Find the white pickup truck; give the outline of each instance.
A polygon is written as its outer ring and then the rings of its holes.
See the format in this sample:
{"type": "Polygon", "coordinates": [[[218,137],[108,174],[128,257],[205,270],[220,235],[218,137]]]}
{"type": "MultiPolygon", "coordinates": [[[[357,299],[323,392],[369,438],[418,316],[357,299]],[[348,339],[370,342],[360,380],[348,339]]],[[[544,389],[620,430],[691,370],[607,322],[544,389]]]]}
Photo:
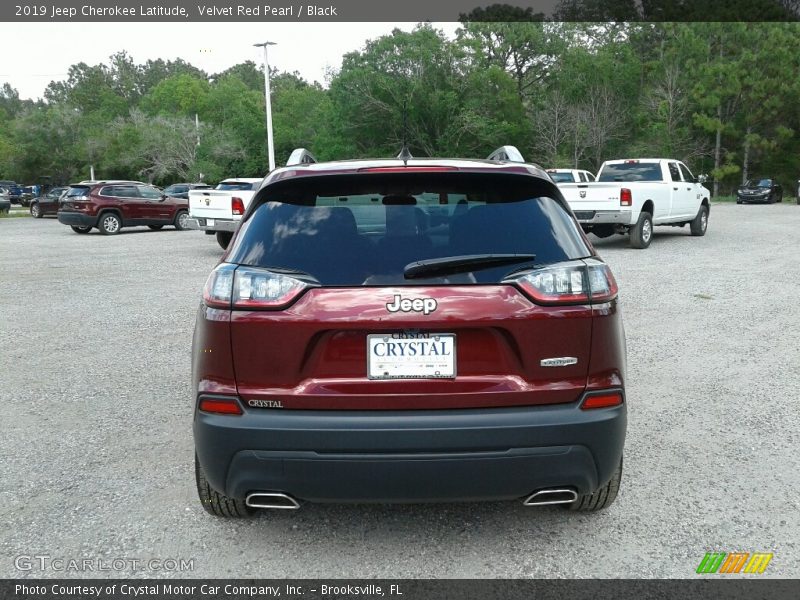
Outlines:
{"type": "Polygon", "coordinates": [[[696,178],[682,162],[672,159],[650,159],[643,158],[605,161],[598,172],[596,183],[562,183],[558,186],[584,230],[600,237],[629,233],[631,246],[635,248],[647,248],[651,243],[654,225],[683,226],[689,224],[693,236],[701,236],[705,234],[708,222],[710,191],[702,185],[705,177],[696,178]]]}
{"type": "Polygon", "coordinates": [[[207,189],[190,190],[188,195],[189,201],[189,218],[187,224],[188,228],[204,230],[209,234],[215,233],[217,241],[222,248],[226,248],[230,242],[237,225],[254,195],[260,186],[262,179],[258,178],[230,178],[222,181],[213,190],[207,189]]]}

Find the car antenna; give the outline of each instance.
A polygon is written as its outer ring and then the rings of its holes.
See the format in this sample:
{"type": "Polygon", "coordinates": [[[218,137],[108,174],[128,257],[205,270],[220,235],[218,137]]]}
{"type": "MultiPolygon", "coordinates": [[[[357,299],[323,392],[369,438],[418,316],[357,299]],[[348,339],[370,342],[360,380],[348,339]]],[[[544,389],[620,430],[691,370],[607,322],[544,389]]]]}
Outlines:
{"type": "Polygon", "coordinates": [[[404,100],[402,112],[403,120],[403,131],[402,148],[397,158],[403,161],[405,166],[407,166],[407,161],[413,157],[408,147],[407,140],[407,100],[404,100]]]}

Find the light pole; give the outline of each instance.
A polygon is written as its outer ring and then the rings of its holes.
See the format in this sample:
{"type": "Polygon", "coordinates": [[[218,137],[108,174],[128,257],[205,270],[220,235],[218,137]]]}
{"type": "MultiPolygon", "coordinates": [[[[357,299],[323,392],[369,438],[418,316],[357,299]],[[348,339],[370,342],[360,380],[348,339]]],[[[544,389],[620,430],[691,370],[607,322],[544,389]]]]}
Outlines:
{"type": "Polygon", "coordinates": [[[270,90],[270,82],[268,56],[267,51],[267,47],[276,43],[268,41],[258,44],[254,44],[255,47],[263,47],[264,53],[264,66],[265,88],[266,112],[267,145],[269,166],[269,171],[274,170],[275,166],[273,135],[270,90]]]}

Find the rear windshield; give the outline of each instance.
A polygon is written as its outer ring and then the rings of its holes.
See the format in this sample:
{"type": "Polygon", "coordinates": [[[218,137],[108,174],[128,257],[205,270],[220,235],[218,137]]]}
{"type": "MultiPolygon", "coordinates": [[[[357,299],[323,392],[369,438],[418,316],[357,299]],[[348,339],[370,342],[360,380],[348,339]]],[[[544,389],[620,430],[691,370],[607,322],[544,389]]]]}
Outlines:
{"type": "Polygon", "coordinates": [[[572,173],[562,173],[550,172],[548,173],[553,181],[557,183],[564,182],[574,182],[574,179],[572,173]]]}
{"type": "Polygon", "coordinates": [[[586,257],[591,254],[569,212],[553,197],[557,192],[553,184],[527,176],[505,175],[442,174],[438,176],[409,174],[399,175],[374,174],[355,176],[317,176],[273,186],[259,194],[251,206],[229,256],[228,262],[308,274],[325,286],[401,285],[431,282],[446,284],[496,283],[519,268],[586,257]],[[433,277],[406,279],[403,269],[415,261],[490,254],[513,254],[536,255],[522,262],[433,277]]]}
{"type": "Polygon", "coordinates": [[[69,198],[74,197],[88,195],[90,190],[90,186],[71,186],[66,193],[65,198],[69,198]]]}
{"type": "Polygon", "coordinates": [[[215,189],[220,190],[236,191],[249,190],[253,190],[257,184],[253,184],[245,182],[224,182],[218,184],[215,189]]]}
{"type": "Polygon", "coordinates": [[[658,182],[662,181],[662,175],[660,163],[622,163],[620,164],[609,164],[604,166],[598,176],[597,181],[602,182],[634,182],[638,181],[651,182],[658,182]]]}

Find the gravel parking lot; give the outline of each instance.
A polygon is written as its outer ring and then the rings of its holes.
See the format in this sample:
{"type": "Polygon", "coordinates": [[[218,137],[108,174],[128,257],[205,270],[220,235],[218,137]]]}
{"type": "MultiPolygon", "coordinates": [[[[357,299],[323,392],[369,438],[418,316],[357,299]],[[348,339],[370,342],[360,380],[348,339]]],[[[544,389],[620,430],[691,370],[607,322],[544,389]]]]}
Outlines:
{"type": "Polygon", "coordinates": [[[800,250],[800,206],[785,204],[762,206],[714,205],[706,237],[692,239],[686,229],[659,228],[649,250],[631,250],[622,236],[593,241],[614,270],[621,288],[629,354],[628,384],[629,426],[621,494],[611,509],[594,515],[572,514],[557,508],[527,508],[511,503],[408,506],[305,506],[297,512],[274,511],[240,523],[216,519],[203,512],[194,490],[190,350],[194,318],[205,278],[222,253],[212,237],[193,232],[126,230],[117,236],[77,235],[54,220],[0,219],[0,362],[2,421],[0,454],[0,577],[94,575],[98,572],[18,571],[17,556],[47,555],[54,558],[193,559],[194,571],[157,570],[106,572],[99,575],[236,577],[690,577],[707,550],[775,553],[765,576],[800,578],[800,288],[797,255],[800,250]]]}

